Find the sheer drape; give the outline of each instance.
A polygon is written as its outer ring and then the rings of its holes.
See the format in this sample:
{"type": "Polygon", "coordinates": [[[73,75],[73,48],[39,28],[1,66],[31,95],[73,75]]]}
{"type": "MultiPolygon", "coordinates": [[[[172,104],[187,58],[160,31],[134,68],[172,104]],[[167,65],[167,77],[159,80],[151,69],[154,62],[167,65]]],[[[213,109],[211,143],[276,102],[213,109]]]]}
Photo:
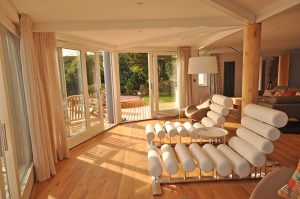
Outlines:
{"type": "Polygon", "coordinates": [[[61,100],[57,100],[61,98],[61,88],[60,84],[58,64],[56,48],[56,41],[54,33],[34,33],[34,39],[39,62],[39,73],[41,77],[43,85],[43,90],[46,97],[46,107],[45,107],[47,114],[50,133],[51,143],[53,147],[53,155],[55,162],[69,156],[69,152],[65,135],[64,118],[63,105],[61,100]]]}
{"type": "Polygon", "coordinates": [[[213,94],[223,94],[223,91],[221,83],[221,69],[220,69],[221,67],[219,59],[219,56],[217,56],[218,66],[218,73],[214,74],[210,74],[210,78],[211,92],[213,94]]]}
{"type": "MultiPolygon", "coordinates": [[[[178,73],[177,77],[178,83],[178,93],[179,107],[180,109],[181,110],[192,103],[192,97],[191,93],[192,85],[192,78],[190,74],[188,74],[188,67],[189,59],[191,56],[191,47],[179,47],[177,50],[177,67],[178,73]]],[[[180,110],[180,116],[183,114],[180,110]]]]}
{"type": "Polygon", "coordinates": [[[32,29],[32,22],[29,16],[25,15],[22,15],[20,20],[21,44],[21,58],[27,109],[28,111],[29,124],[31,136],[34,165],[35,166],[36,178],[39,181],[43,181],[49,179],[51,176],[56,174],[55,165],[58,159],[62,159],[69,156],[69,153],[66,140],[64,136],[64,121],[62,105],[61,103],[60,88],[58,77],[58,72],[55,53],[55,38],[53,34],[45,33],[37,33],[34,40],[32,29]]]}

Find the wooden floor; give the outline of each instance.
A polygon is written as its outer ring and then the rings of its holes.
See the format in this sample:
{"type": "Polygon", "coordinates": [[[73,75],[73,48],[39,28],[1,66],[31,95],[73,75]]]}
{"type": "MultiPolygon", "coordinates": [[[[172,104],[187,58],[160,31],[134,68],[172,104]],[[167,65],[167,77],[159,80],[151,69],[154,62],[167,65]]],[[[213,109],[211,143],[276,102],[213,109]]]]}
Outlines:
{"type": "MultiPolygon", "coordinates": [[[[36,183],[32,192],[31,198],[59,198],[63,199],[70,198],[74,199],[79,198],[101,198],[105,199],[126,198],[148,199],[149,198],[163,198],[199,199],[222,198],[239,199],[248,198],[255,186],[257,182],[252,181],[203,183],[163,186],[163,195],[159,197],[153,197],[147,168],[147,146],[144,132],[145,126],[149,121],[144,121],[120,125],[71,150],[71,158],[67,160],[62,161],[57,164],[57,175],[50,180],[42,183],[36,183]]],[[[292,135],[282,134],[281,138],[276,142],[276,148],[274,153],[267,158],[278,161],[282,166],[289,167],[296,167],[300,156],[300,135],[292,135]]],[[[232,135],[238,126],[238,118],[233,115],[229,119],[225,126],[232,135]]],[[[152,119],[151,123],[158,122],[152,119]]]]}

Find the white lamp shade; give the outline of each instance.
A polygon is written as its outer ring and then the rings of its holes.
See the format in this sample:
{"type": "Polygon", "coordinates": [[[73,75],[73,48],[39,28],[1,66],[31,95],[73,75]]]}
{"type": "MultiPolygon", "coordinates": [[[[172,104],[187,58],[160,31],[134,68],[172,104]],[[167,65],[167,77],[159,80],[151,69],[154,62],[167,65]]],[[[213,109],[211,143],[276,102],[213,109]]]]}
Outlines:
{"type": "Polygon", "coordinates": [[[188,73],[189,74],[203,74],[218,73],[217,58],[214,56],[201,56],[199,57],[193,57],[189,58],[188,73]]]}

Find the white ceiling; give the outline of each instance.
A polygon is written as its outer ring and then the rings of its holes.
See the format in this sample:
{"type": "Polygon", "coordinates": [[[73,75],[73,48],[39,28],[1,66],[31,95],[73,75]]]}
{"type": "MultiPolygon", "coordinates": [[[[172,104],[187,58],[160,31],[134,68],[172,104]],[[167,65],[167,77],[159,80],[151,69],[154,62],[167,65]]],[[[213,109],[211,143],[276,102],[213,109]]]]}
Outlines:
{"type": "MultiPolygon", "coordinates": [[[[300,5],[298,5],[285,11],[266,20],[262,24],[262,38],[261,49],[262,55],[275,55],[290,50],[300,48],[300,28],[299,24],[300,14],[300,5]]],[[[218,46],[230,46],[242,51],[243,45],[243,31],[240,31],[219,40],[210,45],[210,46],[203,49],[203,52],[210,48],[218,46]]],[[[217,49],[211,52],[223,52],[228,50],[224,48],[222,49],[217,49]]]]}
{"type": "Polygon", "coordinates": [[[13,0],[17,8],[22,11],[31,15],[35,22],[55,22],[78,21],[87,21],[134,20],[157,19],[189,18],[208,17],[222,17],[227,15],[222,12],[202,3],[201,1],[195,0],[138,0],[59,0],[50,0],[46,1],[36,0],[13,0]],[[198,11],[202,6],[201,12],[198,11]]]}
{"type": "Polygon", "coordinates": [[[263,21],[263,33],[262,37],[263,41],[262,46],[263,50],[275,50],[274,45],[277,45],[276,49],[294,48],[299,47],[298,36],[300,32],[297,20],[300,16],[300,7],[295,5],[299,4],[300,0],[250,0],[163,0],[86,0],[12,0],[19,12],[29,14],[33,19],[35,31],[52,31],[57,33],[58,39],[68,40],[75,42],[87,42],[96,46],[104,45],[108,47],[119,49],[124,49],[140,47],[167,47],[174,48],[178,46],[194,46],[200,48],[204,48],[208,46],[224,44],[241,48],[242,40],[242,31],[238,32],[246,21],[255,22],[263,21]],[[287,10],[291,7],[295,8],[287,10]]]}

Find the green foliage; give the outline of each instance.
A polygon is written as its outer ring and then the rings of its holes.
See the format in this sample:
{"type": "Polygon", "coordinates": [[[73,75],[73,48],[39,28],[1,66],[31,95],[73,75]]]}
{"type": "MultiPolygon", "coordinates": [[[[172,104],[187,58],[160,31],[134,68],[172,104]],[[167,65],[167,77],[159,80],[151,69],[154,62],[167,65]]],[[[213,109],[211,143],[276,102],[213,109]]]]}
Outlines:
{"type": "Polygon", "coordinates": [[[65,77],[67,93],[68,96],[75,95],[77,95],[81,93],[81,88],[82,88],[80,84],[79,79],[82,78],[81,75],[81,69],[80,58],[76,56],[65,56],[63,57],[64,61],[64,65],[65,77]]]}
{"type": "Polygon", "coordinates": [[[120,79],[121,90],[121,94],[126,95],[132,95],[136,94],[139,90],[141,85],[144,85],[148,90],[148,55],[145,53],[120,53],[119,56],[120,79]]]}
{"type": "Polygon", "coordinates": [[[95,62],[95,54],[87,54],[86,59],[86,64],[87,74],[87,78],[88,84],[89,86],[95,83],[96,81],[96,75],[95,71],[96,73],[95,62]]]}
{"type": "MultiPolygon", "coordinates": [[[[143,95],[147,95],[149,87],[148,76],[148,53],[120,53],[119,56],[120,81],[121,89],[121,94],[126,95],[136,95],[139,91],[143,95]]],[[[68,96],[73,95],[77,95],[82,94],[83,90],[82,83],[81,62],[79,56],[63,56],[64,63],[65,77],[66,82],[67,94],[68,96]]],[[[160,87],[159,88],[160,93],[171,95],[172,87],[176,86],[176,69],[174,66],[175,62],[175,58],[168,56],[158,56],[158,78],[160,87]]],[[[88,54],[86,57],[86,63],[88,86],[88,90],[89,94],[95,92],[96,88],[96,79],[95,54],[88,54]]],[[[103,62],[103,54],[100,54],[100,64],[101,86],[101,90],[105,90],[105,82],[103,62]]]]}

